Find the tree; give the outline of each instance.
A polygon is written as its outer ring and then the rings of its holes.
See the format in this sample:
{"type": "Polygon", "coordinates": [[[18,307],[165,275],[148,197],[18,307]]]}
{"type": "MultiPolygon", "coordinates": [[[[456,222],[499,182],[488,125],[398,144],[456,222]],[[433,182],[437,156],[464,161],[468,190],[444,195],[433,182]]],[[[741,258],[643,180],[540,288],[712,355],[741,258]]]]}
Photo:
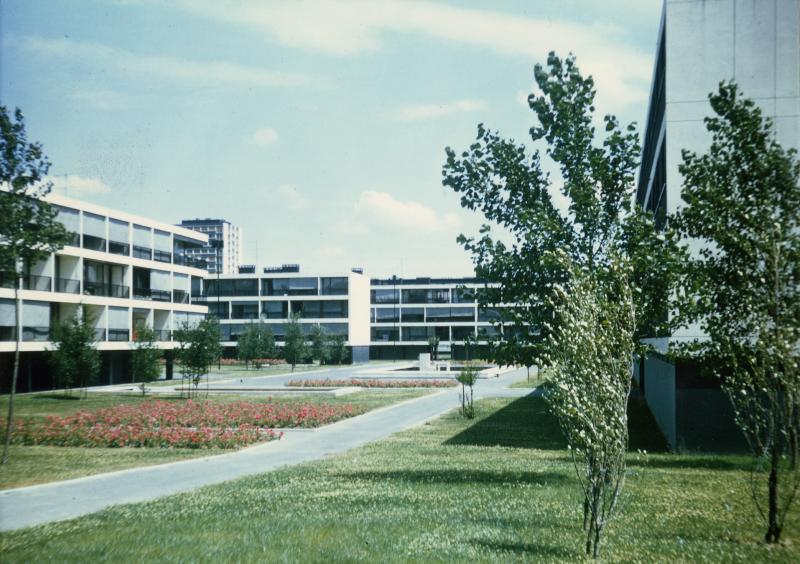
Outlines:
{"type": "Polygon", "coordinates": [[[345,344],[346,342],[345,336],[340,334],[334,334],[329,337],[329,342],[328,346],[330,363],[338,365],[345,363],[347,353],[345,344]]]}
{"type": "Polygon", "coordinates": [[[259,357],[259,336],[260,324],[256,324],[250,323],[245,329],[243,333],[239,336],[237,348],[237,354],[239,359],[244,361],[247,369],[251,361],[259,357]]]}
{"type": "MultiPolygon", "coordinates": [[[[556,314],[568,308],[574,279],[600,294],[593,299],[603,302],[605,289],[619,285],[620,271],[632,286],[633,330],[613,337],[631,339],[631,346],[614,349],[622,356],[642,337],[669,334],[664,297],[654,295],[675,283],[674,255],[680,251],[674,232],[657,233],[652,216],[632,206],[634,184],[640,149],[635,125],[622,126],[614,116],[604,116],[605,136],[599,144],[593,122],[595,89],[592,77],[582,78],[573,56],[563,60],[550,52],[546,68],[537,64],[533,72],[540,94],[531,94],[528,100],[537,120],[530,132],[533,141],[547,143],[546,157],[557,166],[557,182],[553,183],[538,150],[529,155],[525,146],[506,140],[479,124],[476,142],[459,155],[447,147],[447,161],[443,169],[443,184],[461,195],[462,207],[481,211],[487,219],[506,232],[497,238],[488,224],[482,227],[478,238],[459,236],[459,241],[473,256],[477,275],[500,285],[483,289],[477,296],[481,307],[513,302],[519,307],[499,309],[500,321],[514,327],[514,338],[489,348],[494,360],[505,363],[512,361],[545,367],[552,336],[564,331],[556,314]],[[559,189],[568,207],[561,211],[554,202],[553,192],[559,189]],[[663,278],[648,275],[648,269],[655,269],[663,278]]],[[[624,411],[629,387],[625,385],[615,393],[596,397],[597,413],[610,418],[624,411]]],[[[612,451],[585,460],[587,475],[608,474],[612,451]]],[[[603,494],[592,490],[586,497],[584,523],[598,523],[590,497],[603,494]]],[[[595,527],[593,540],[586,546],[588,554],[598,555],[603,528],[595,527]]],[[[622,429],[608,421],[604,424],[619,431],[615,444],[628,441],[622,429]]],[[[604,375],[609,384],[622,385],[611,373],[604,375]]],[[[571,427],[561,427],[569,442],[574,435],[571,427]]],[[[588,336],[579,336],[581,344],[592,350],[588,336]]],[[[621,357],[617,360],[630,364],[633,359],[621,357]]],[[[561,419],[565,425],[574,425],[573,420],[561,419]]],[[[602,482],[594,482],[601,490],[607,486],[602,482]]],[[[553,396],[551,406],[562,399],[553,396]]],[[[624,448],[621,463],[624,470],[624,448]]]]}
{"type": "Polygon", "coordinates": [[[153,329],[145,325],[136,326],[134,333],[134,346],[131,352],[131,369],[134,382],[135,381],[141,382],[140,387],[144,396],[146,392],[146,385],[157,380],[161,372],[160,360],[163,352],[156,345],[156,334],[153,329]]]}
{"type": "Polygon", "coordinates": [[[286,362],[291,365],[292,373],[296,365],[306,359],[308,355],[308,350],[303,332],[299,314],[291,314],[288,322],[286,326],[285,337],[284,354],[286,362]]]}
{"type": "Polygon", "coordinates": [[[15,334],[15,348],[5,440],[1,464],[6,464],[13,427],[14,402],[19,370],[19,344],[21,340],[20,314],[21,302],[19,291],[22,265],[34,263],[45,258],[65,245],[71,237],[60,223],[56,221],[56,210],[42,199],[50,192],[53,185],[45,180],[50,164],[43,152],[40,144],[28,142],[22,112],[17,108],[12,118],[5,106],[0,106],[0,274],[10,276],[14,282],[15,334]]]}
{"type": "Polygon", "coordinates": [[[317,359],[320,364],[324,364],[329,358],[328,341],[325,330],[317,323],[312,329],[310,337],[311,337],[311,348],[310,350],[312,359],[317,359]]]}
{"type": "Polygon", "coordinates": [[[49,359],[53,367],[58,385],[64,388],[68,395],[73,387],[83,388],[84,392],[90,383],[94,382],[99,373],[101,365],[100,356],[96,348],[95,330],[90,316],[84,307],[76,316],[57,326],[54,330],[51,342],[52,348],[49,354],[49,359]]]}
{"type": "MultiPolygon", "coordinates": [[[[219,342],[220,335],[218,321],[213,317],[201,320],[194,328],[185,323],[175,334],[179,344],[177,357],[181,365],[182,379],[187,379],[194,387],[194,392],[196,395],[201,377],[208,374],[208,367],[219,359],[222,352],[222,348],[219,342]]],[[[191,395],[191,388],[188,393],[191,395]]]]}
{"type": "Polygon", "coordinates": [[[251,361],[258,370],[261,366],[261,359],[272,358],[275,354],[275,349],[274,334],[270,328],[259,321],[259,323],[250,324],[239,338],[238,343],[238,356],[240,360],[244,360],[247,366],[251,361]]]}
{"type": "Polygon", "coordinates": [[[743,98],[734,82],[723,83],[708,97],[716,116],[704,119],[711,136],[711,145],[704,155],[684,150],[679,170],[683,176],[682,197],[686,204],[673,220],[683,236],[706,244],[687,261],[684,276],[689,307],[682,308],[682,323],[698,323],[709,339],[695,341],[677,352],[703,358],[718,376],[734,407],[736,422],[749,442],[754,458],[752,494],[758,510],[767,523],[766,543],[779,543],[788,512],[800,486],[798,462],[798,436],[800,432],[800,376],[797,345],[800,340],[800,166],[795,149],[785,150],[776,141],[773,126],[753,101],[743,98]],[[758,483],[766,473],[766,487],[758,483]]]}
{"type": "Polygon", "coordinates": [[[473,388],[477,380],[478,371],[476,366],[470,362],[466,362],[462,369],[456,377],[456,380],[462,385],[461,392],[461,407],[460,411],[463,416],[468,419],[473,419],[475,415],[473,397],[473,388]],[[469,394],[467,394],[467,388],[469,388],[469,394]]]}
{"type": "Polygon", "coordinates": [[[428,339],[428,346],[430,355],[432,360],[437,360],[438,346],[440,341],[438,337],[434,336],[430,336],[428,339]]]}
{"type": "Polygon", "coordinates": [[[584,495],[584,529],[586,533],[586,552],[597,558],[604,529],[612,517],[625,481],[628,434],[627,406],[632,380],[632,359],[636,344],[633,335],[635,328],[635,311],[629,277],[622,262],[614,259],[608,267],[610,275],[597,279],[577,269],[572,273],[569,290],[557,286],[552,305],[554,311],[553,330],[548,333],[548,352],[546,356],[553,384],[547,387],[545,397],[566,436],[569,448],[584,495]]]}

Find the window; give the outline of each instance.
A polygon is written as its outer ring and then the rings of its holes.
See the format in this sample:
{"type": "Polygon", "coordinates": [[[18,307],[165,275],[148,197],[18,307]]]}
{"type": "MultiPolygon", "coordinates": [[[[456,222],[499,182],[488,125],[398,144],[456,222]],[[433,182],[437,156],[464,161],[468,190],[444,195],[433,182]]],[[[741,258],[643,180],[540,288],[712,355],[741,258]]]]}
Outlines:
{"type": "Polygon", "coordinates": [[[130,252],[129,224],[126,222],[114,219],[109,219],[109,247],[108,249],[110,253],[129,256],[130,252]]]}
{"type": "Polygon", "coordinates": [[[417,327],[403,327],[401,333],[402,341],[427,341],[429,336],[429,328],[424,326],[417,327]]]}
{"type": "Polygon", "coordinates": [[[499,321],[501,318],[501,311],[497,308],[478,308],[478,321],[483,322],[490,322],[499,321]]]}
{"type": "Polygon", "coordinates": [[[389,290],[381,289],[379,290],[371,290],[371,303],[376,304],[399,304],[399,290],[389,290]]]}
{"type": "Polygon", "coordinates": [[[232,310],[231,315],[232,319],[259,319],[259,305],[257,301],[252,301],[250,302],[232,302],[231,305],[232,310]]]}
{"type": "Polygon", "coordinates": [[[130,339],[129,330],[129,312],[128,308],[116,307],[109,307],[107,315],[108,325],[108,341],[127,341],[130,339]]]}
{"type": "Polygon", "coordinates": [[[400,340],[400,330],[393,327],[372,327],[370,330],[370,340],[373,341],[394,342],[400,340]]]}
{"type": "Polygon", "coordinates": [[[401,311],[401,319],[403,323],[410,322],[424,322],[424,308],[420,307],[404,307],[401,311]]]}
{"type": "Polygon", "coordinates": [[[16,337],[16,331],[15,308],[14,301],[11,299],[0,298],[0,341],[13,341],[16,337]]]}
{"type": "Polygon", "coordinates": [[[217,317],[219,319],[230,319],[229,310],[229,303],[231,303],[227,301],[215,302],[217,301],[207,302],[209,316],[217,317]]]}
{"type": "Polygon", "coordinates": [[[457,288],[452,291],[453,297],[452,299],[453,303],[471,303],[475,302],[476,294],[476,290],[469,288],[457,288]]]}
{"type": "Polygon", "coordinates": [[[51,304],[48,302],[34,301],[24,301],[22,307],[22,341],[49,341],[51,312],[51,304]]]}
{"type": "Polygon", "coordinates": [[[73,237],[71,241],[66,244],[73,246],[80,246],[80,212],[75,209],[68,208],[61,206],[55,205],[53,206],[57,211],[56,220],[62,224],[67,231],[71,233],[73,237]]]}
{"type": "Polygon", "coordinates": [[[133,231],[133,257],[149,260],[152,260],[152,234],[150,228],[134,224],[133,231]]]}
{"type": "Polygon", "coordinates": [[[265,291],[264,295],[318,295],[318,278],[276,278],[274,279],[264,279],[263,282],[265,291]]]}
{"type": "Polygon", "coordinates": [[[172,259],[172,253],[171,255],[172,246],[171,235],[167,232],[155,230],[153,239],[154,243],[154,260],[161,262],[171,263],[172,259]]]}
{"type": "Polygon", "coordinates": [[[426,291],[422,289],[413,289],[409,290],[402,290],[402,302],[409,304],[422,304],[426,303],[426,291]]]}
{"type": "Polygon", "coordinates": [[[451,337],[453,341],[464,341],[467,337],[471,338],[475,336],[475,331],[474,327],[468,326],[452,326],[451,329],[452,337],[451,337]]]}
{"type": "Polygon", "coordinates": [[[475,322],[475,308],[469,307],[450,307],[450,320],[454,322],[475,322]]]}
{"type": "Polygon", "coordinates": [[[158,301],[171,301],[171,277],[170,273],[166,271],[152,270],[150,273],[150,279],[151,299],[158,301]]]}
{"type": "Polygon", "coordinates": [[[375,308],[375,315],[376,313],[375,322],[378,323],[394,323],[399,322],[399,315],[400,311],[399,308],[375,308]]]}
{"type": "Polygon", "coordinates": [[[444,308],[426,308],[426,317],[428,322],[433,323],[437,323],[450,321],[450,307],[444,308]]]}
{"type": "Polygon", "coordinates": [[[288,302],[284,301],[264,301],[262,304],[262,316],[268,319],[288,319],[288,302]]]}
{"type": "Polygon", "coordinates": [[[106,232],[105,217],[85,212],[83,213],[83,247],[87,249],[105,252],[106,248],[106,232]]]}
{"type": "Polygon", "coordinates": [[[348,281],[347,277],[333,277],[331,278],[321,278],[321,295],[348,295],[348,281]]]}

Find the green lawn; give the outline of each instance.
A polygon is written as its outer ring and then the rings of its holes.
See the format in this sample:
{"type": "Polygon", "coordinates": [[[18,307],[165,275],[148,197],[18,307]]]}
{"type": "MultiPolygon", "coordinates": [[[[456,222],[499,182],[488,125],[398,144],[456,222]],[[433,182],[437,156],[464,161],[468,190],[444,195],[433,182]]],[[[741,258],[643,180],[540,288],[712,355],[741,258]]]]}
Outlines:
{"type": "MultiPolygon", "coordinates": [[[[5,489],[91,475],[104,472],[163,463],[216,454],[230,451],[219,449],[98,448],[42,446],[23,446],[14,445],[11,450],[8,463],[0,467],[0,489],[5,489]]],[[[121,394],[92,393],[85,399],[79,400],[76,396],[71,399],[59,395],[43,394],[25,394],[17,396],[15,404],[15,417],[43,417],[47,415],[68,415],[80,410],[89,410],[125,404],[135,404],[153,399],[172,401],[186,401],[176,397],[143,397],[121,394]]],[[[340,397],[309,395],[273,398],[238,395],[209,395],[209,401],[222,402],[247,400],[257,402],[271,401],[277,403],[290,402],[344,404],[353,404],[367,411],[430,393],[429,389],[411,390],[381,390],[360,392],[340,397]]],[[[0,413],[7,413],[8,395],[0,398],[0,413]]]]}
{"type": "MultiPolygon", "coordinates": [[[[404,561],[540,561],[573,562],[582,558],[581,507],[573,467],[553,419],[547,415],[541,398],[484,400],[476,403],[478,418],[469,422],[452,413],[428,424],[332,458],[144,503],[113,508],[83,518],[0,535],[0,549],[6,562],[115,560],[120,561],[404,561]]],[[[796,510],[788,527],[787,546],[769,548],[760,543],[762,527],[747,496],[748,464],[745,458],[722,456],[679,456],[663,453],[643,455],[633,453],[619,520],[612,522],[602,551],[605,561],[657,562],[788,562],[800,560],[800,519],[796,510]]],[[[632,449],[664,447],[658,436],[645,431],[653,422],[634,403],[632,449]]]]}

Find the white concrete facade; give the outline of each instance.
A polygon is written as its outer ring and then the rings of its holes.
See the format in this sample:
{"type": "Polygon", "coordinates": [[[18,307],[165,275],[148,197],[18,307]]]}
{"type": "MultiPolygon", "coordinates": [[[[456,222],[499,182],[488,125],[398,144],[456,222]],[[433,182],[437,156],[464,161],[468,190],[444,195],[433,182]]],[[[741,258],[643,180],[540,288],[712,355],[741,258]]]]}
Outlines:
{"type": "MultiPolygon", "coordinates": [[[[24,352],[40,352],[50,348],[49,334],[55,325],[77,315],[81,305],[88,310],[95,326],[98,351],[131,350],[136,326],[143,323],[157,331],[158,348],[173,349],[172,331],[184,322],[195,323],[207,314],[207,306],[190,303],[192,281],[199,286],[207,273],[187,260],[184,250],[206,244],[206,236],[193,231],[119,211],[55,195],[50,195],[45,199],[59,208],[58,218],[74,235],[73,243],[36,264],[26,266],[19,292],[22,301],[20,350],[24,352]]],[[[6,277],[0,291],[0,353],[13,351],[15,347],[14,292],[11,277],[6,277]]]]}

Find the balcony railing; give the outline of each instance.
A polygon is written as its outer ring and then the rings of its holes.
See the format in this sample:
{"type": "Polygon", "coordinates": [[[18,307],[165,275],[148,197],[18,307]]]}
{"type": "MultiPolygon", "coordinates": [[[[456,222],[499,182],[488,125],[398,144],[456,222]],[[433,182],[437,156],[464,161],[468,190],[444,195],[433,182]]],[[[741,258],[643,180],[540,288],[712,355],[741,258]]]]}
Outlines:
{"type": "Polygon", "coordinates": [[[169,302],[171,299],[171,293],[167,290],[158,290],[146,288],[138,288],[134,287],[133,293],[134,299],[138,299],[169,302]]]}
{"type": "Polygon", "coordinates": [[[106,248],[106,240],[103,238],[85,234],[84,232],[83,239],[83,248],[98,251],[105,252],[106,248]]]}
{"type": "Polygon", "coordinates": [[[16,328],[12,326],[0,326],[0,342],[5,341],[16,341],[16,328]]]}
{"type": "Polygon", "coordinates": [[[80,292],[80,282],[79,280],[64,278],[55,278],[56,286],[56,291],[64,293],[79,294],[80,292]]]}
{"type": "Polygon", "coordinates": [[[50,340],[50,327],[46,326],[23,326],[22,331],[22,341],[46,341],[50,340]]]}
{"type": "Polygon", "coordinates": [[[125,285],[111,284],[100,282],[90,282],[84,281],[84,295],[102,296],[120,298],[129,298],[129,287],[125,285]]]}
{"type": "Polygon", "coordinates": [[[156,261],[161,262],[170,263],[172,259],[171,253],[167,251],[155,250],[153,258],[156,261]]]}
{"type": "Polygon", "coordinates": [[[138,258],[149,260],[152,260],[152,249],[150,248],[133,245],[133,257],[138,258]]]}
{"type": "Polygon", "coordinates": [[[189,304],[189,293],[183,290],[179,290],[175,289],[177,290],[173,290],[173,297],[172,301],[175,303],[184,304],[189,304]]]}
{"type": "Polygon", "coordinates": [[[155,330],[155,340],[161,342],[167,342],[171,340],[171,330],[155,330]]]}
{"type": "Polygon", "coordinates": [[[108,249],[109,253],[127,256],[131,255],[130,254],[130,245],[127,243],[110,240],[109,241],[108,249]]]}
{"type": "Polygon", "coordinates": [[[108,341],[129,341],[129,329],[108,329],[108,341]]]}
{"type": "Polygon", "coordinates": [[[52,285],[52,280],[50,276],[45,276],[29,274],[23,276],[23,289],[29,290],[44,291],[48,292],[51,291],[52,285]]]}

